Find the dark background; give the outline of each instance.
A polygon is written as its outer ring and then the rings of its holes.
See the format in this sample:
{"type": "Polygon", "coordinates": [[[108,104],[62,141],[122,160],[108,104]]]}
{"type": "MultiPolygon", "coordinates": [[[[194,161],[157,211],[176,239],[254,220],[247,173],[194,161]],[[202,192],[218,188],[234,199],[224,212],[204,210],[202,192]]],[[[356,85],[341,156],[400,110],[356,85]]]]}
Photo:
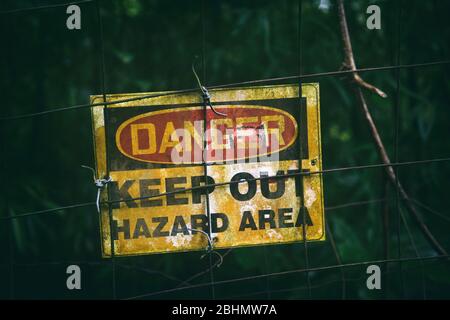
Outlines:
{"type": "MultiPolygon", "coordinates": [[[[204,1],[204,14],[201,1],[102,0],[100,4],[104,31],[106,93],[146,92],[192,88],[197,86],[190,67],[196,55],[205,59],[205,70],[197,65],[205,86],[272,77],[299,74],[298,1],[204,1]]],[[[95,2],[81,4],[82,30],[67,30],[65,7],[1,14],[0,84],[1,116],[17,115],[88,103],[90,94],[101,94],[101,55],[95,2]]],[[[111,260],[101,259],[98,215],[95,206],[61,212],[0,221],[0,298],[112,298],[113,273],[111,260]],[[66,267],[76,263],[82,268],[82,291],[66,290],[66,267]]],[[[94,166],[90,111],[85,108],[19,120],[1,121],[1,178],[0,217],[95,200],[96,192],[90,171],[81,168],[81,164],[94,166]]],[[[397,39],[400,35],[400,63],[405,64],[449,59],[450,24],[447,15],[450,10],[450,1],[362,1],[346,1],[347,16],[357,65],[362,68],[396,64],[397,39]],[[366,29],[366,8],[371,3],[381,7],[382,30],[366,29]],[[402,11],[401,20],[397,19],[398,5],[402,11]]],[[[332,173],[323,175],[326,207],[382,198],[387,201],[327,210],[326,217],[343,263],[398,258],[397,225],[399,215],[394,201],[395,191],[387,187],[383,168],[332,173]],[[389,217],[388,237],[383,228],[384,215],[389,217]],[[385,239],[389,245],[387,256],[384,247],[385,239]]],[[[449,157],[449,64],[425,68],[401,69],[400,76],[399,161],[449,157]]],[[[323,166],[329,168],[381,163],[350,83],[342,76],[308,78],[320,84],[323,166]]],[[[382,291],[366,289],[366,265],[345,268],[345,297],[370,299],[415,298],[450,298],[450,269],[445,259],[398,263],[380,264],[383,274],[382,291]]],[[[125,298],[181,286],[188,279],[189,284],[208,283],[210,279],[208,258],[200,259],[202,252],[116,258],[117,298],[125,298]]],[[[215,298],[257,298],[261,299],[342,298],[341,268],[310,272],[311,292],[309,296],[305,273],[295,273],[215,285],[215,298]]],[[[320,1],[306,0],[302,3],[301,70],[303,74],[339,70],[344,57],[335,0],[319,8],[320,1]]],[[[450,163],[440,163],[399,167],[400,178],[410,196],[434,210],[419,209],[424,221],[446,249],[450,250],[448,198],[450,163]]],[[[305,268],[305,252],[303,243],[287,245],[234,249],[225,256],[223,265],[213,270],[216,281],[305,268]]],[[[365,90],[365,95],[390,156],[394,157],[396,70],[386,70],[361,74],[365,79],[388,93],[385,100],[365,90]]],[[[408,228],[400,224],[400,255],[406,257],[422,256],[436,255],[401,204],[408,228]]],[[[337,265],[329,236],[326,242],[308,244],[309,267],[337,265]]],[[[185,298],[212,298],[211,285],[155,295],[150,299],[185,298]]],[[[61,3],[57,1],[8,0],[0,4],[1,11],[61,3]]]]}

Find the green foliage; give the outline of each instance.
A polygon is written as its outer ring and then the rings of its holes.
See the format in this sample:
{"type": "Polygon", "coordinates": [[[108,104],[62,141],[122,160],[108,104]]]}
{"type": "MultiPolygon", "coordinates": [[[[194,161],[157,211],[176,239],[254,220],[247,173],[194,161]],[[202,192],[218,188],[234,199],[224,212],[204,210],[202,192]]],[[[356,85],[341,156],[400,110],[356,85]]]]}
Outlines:
{"type": "MultiPolygon", "coordinates": [[[[106,91],[113,93],[171,90],[191,88],[196,85],[190,68],[195,56],[205,55],[206,79],[201,79],[208,85],[299,74],[338,70],[344,60],[335,0],[328,9],[319,9],[319,1],[303,1],[300,49],[298,35],[298,1],[207,1],[204,16],[200,1],[101,0],[104,32],[106,91]],[[205,32],[203,43],[202,20],[205,32]]],[[[70,31],[65,28],[65,8],[31,11],[1,16],[1,116],[15,115],[86,103],[90,94],[101,94],[100,42],[94,3],[82,4],[82,30],[70,31]]],[[[1,216],[17,215],[30,211],[95,200],[96,192],[90,173],[79,166],[94,165],[90,112],[87,108],[0,124],[1,135],[2,185],[0,200],[1,216]]],[[[63,261],[38,267],[15,267],[15,297],[75,298],[64,288],[67,261],[86,261],[80,264],[88,278],[87,287],[79,298],[106,298],[111,296],[111,268],[109,262],[100,258],[98,215],[94,206],[64,211],[60,213],[0,222],[1,268],[16,264],[63,261]]],[[[399,161],[449,157],[449,65],[401,71],[399,145],[399,161]]],[[[323,166],[329,168],[381,163],[350,83],[343,77],[322,77],[308,80],[320,83],[323,166]]],[[[383,213],[387,210],[389,217],[389,258],[397,257],[397,210],[394,204],[375,203],[327,211],[326,217],[344,263],[384,259],[383,213]]],[[[395,1],[371,1],[346,1],[347,16],[357,65],[362,68],[395,64],[398,22],[395,1]],[[382,30],[368,31],[365,25],[365,10],[369,4],[379,4],[382,12],[382,30]]],[[[209,266],[208,258],[200,259],[201,252],[121,258],[116,263],[132,267],[117,267],[119,298],[180,286],[179,281],[199,273],[190,283],[210,282],[209,272],[199,274],[209,266]]],[[[446,15],[450,10],[450,1],[403,1],[400,35],[400,64],[419,63],[449,58],[450,27],[446,15]]],[[[390,284],[380,293],[367,292],[364,267],[346,269],[348,298],[400,298],[404,289],[407,297],[422,298],[421,274],[426,273],[428,298],[450,298],[448,262],[429,262],[423,267],[416,263],[403,263],[405,288],[400,288],[399,264],[381,265],[390,284]]],[[[305,268],[304,244],[285,245],[237,249],[226,255],[224,265],[213,271],[216,280],[305,268]]],[[[386,181],[382,168],[324,175],[325,201],[327,206],[396,196],[392,188],[385,189],[386,181]]],[[[400,179],[411,196],[448,217],[449,163],[399,168],[400,179]]],[[[389,97],[385,100],[365,90],[369,106],[390,155],[394,158],[394,109],[396,105],[396,71],[380,71],[361,74],[366,80],[387,92],[389,97]]],[[[251,296],[252,292],[274,290],[271,298],[307,298],[305,274],[298,273],[216,287],[216,296],[222,298],[243,294],[248,298],[267,298],[267,293],[251,296]]],[[[341,298],[340,269],[310,272],[314,298],[341,298]]],[[[308,244],[309,267],[317,267],[337,264],[329,239],[323,243],[308,244]]],[[[423,221],[449,251],[448,221],[422,209],[423,221]]],[[[210,298],[210,286],[192,290],[180,291],[151,298],[210,298]]],[[[419,254],[426,256],[435,254],[405,211],[419,254]]],[[[403,223],[400,230],[402,256],[416,256],[403,223]]],[[[1,10],[29,7],[51,1],[2,1],[1,10]]],[[[9,283],[11,273],[1,271],[0,284],[9,283]]],[[[0,297],[9,297],[8,285],[0,285],[0,297]]]]}

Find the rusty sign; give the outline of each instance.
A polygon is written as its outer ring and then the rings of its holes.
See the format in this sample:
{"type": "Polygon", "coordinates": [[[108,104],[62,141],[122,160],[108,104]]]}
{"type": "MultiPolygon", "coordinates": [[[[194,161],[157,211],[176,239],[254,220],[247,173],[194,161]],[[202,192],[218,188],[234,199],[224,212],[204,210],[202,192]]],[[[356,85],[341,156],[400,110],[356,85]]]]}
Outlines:
{"type": "MultiPolygon", "coordinates": [[[[103,257],[111,257],[111,237],[115,256],[202,250],[208,246],[208,234],[216,249],[252,245],[288,243],[302,240],[304,226],[307,241],[325,240],[325,233],[322,178],[320,174],[296,175],[300,170],[313,173],[321,170],[321,157],[319,84],[302,84],[302,99],[299,99],[299,85],[264,86],[211,90],[211,101],[215,110],[204,108],[201,95],[196,92],[186,94],[154,93],[157,97],[145,98],[149,93],[106,95],[107,106],[100,105],[92,108],[93,127],[97,176],[104,177],[109,169],[111,181],[101,195],[102,202],[110,200],[110,204],[103,203],[100,212],[103,257]]],[[[103,95],[91,96],[91,104],[103,104],[103,95]]]]}

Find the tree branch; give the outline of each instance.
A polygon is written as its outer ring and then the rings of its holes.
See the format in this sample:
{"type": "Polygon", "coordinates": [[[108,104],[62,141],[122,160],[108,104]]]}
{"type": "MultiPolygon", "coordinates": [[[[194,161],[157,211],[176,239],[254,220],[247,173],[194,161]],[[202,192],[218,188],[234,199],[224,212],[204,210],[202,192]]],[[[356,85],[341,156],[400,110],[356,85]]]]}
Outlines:
{"type": "MultiPolygon", "coordinates": [[[[349,34],[348,29],[347,21],[345,15],[345,10],[341,0],[339,2],[339,11],[340,25],[342,34],[342,38],[344,43],[344,51],[345,55],[344,68],[348,70],[356,70],[356,64],[354,58],[353,51],[349,34]]],[[[352,81],[358,85],[371,91],[383,98],[387,98],[387,94],[378,88],[368,83],[361,78],[357,72],[353,72],[352,75],[352,81]]]]}
{"type": "MultiPolygon", "coordinates": [[[[361,87],[364,87],[376,93],[381,96],[385,95],[384,92],[373,86],[363,81],[356,72],[353,73],[354,81],[359,85],[355,87],[355,89],[358,101],[368,124],[378,152],[384,164],[391,164],[390,160],[373,119],[363,94],[361,87]]],[[[394,188],[398,188],[399,193],[404,202],[405,206],[414,219],[429,243],[436,252],[441,255],[447,255],[446,251],[440,244],[422,220],[419,213],[401,184],[397,179],[397,177],[392,167],[386,167],[386,172],[389,179],[394,188]]],[[[345,60],[345,65],[351,69],[349,70],[356,70],[356,65],[354,59],[352,46],[348,29],[343,0],[338,0],[338,8],[341,31],[344,46],[345,60]]]]}

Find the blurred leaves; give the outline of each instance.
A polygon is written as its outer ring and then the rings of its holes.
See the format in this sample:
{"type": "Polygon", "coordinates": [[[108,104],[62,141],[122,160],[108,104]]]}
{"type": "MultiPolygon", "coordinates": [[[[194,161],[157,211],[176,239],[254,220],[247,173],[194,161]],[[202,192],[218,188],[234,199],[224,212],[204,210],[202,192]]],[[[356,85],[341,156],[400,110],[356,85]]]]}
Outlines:
{"type": "Polygon", "coordinates": [[[142,10],[142,6],[140,0],[123,0],[123,5],[125,9],[126,14],[131,17],[135,17],[140,14],[140,13],[142,10]]]}
{"type": "MultiPolygon", "coordinates": [[[[106,89],[108,93],[124,93],[192,88],[196,85],[190,67],[195,56],[205,54],[206,79],[202,79],[207,85],[298,74],[301,50],[302,74],[339,70],[343,57],[335,1],[302,1],[301,44],[298,43],[298,0],[270,1],[206,1],[205,15],[201,15],[201,1],[101,0],[104,31],[106,89]]],[[[6,46],[0,51],[2,100],[2,115],[19,114],[89,102],[89,95],[101,93],[98,23],[94,5],[82,4],[82,30],[69,32],[65,27],[65,10],[45,10],[2,17],[0,30],[6,46]]],[[[89,174],[80,169],[81,164],[94,166],[91,119],[89,109],[83,109],[2,124],[0,128],[5,150],[0,156],[4,163],[1,180],[8,183],[0,197],[1,215],[16,214],[63,205],[94,200],[96,191],[89,174]]],[[[445,157],[450,155],[448,140],[450,83],[448,67],[431,67],[426,69],[401,70],[399,159],[403,161],[445,157]]],[[[15,247],[14,258],[19,261],[100,260],[99,221],[95,208],[84,208],[0,224],[6,231],[12,226],[15,247]]],[[[345,76],[307,79],[320,84],[323,167],[328,168],[380,163],[364,118],[361,114],[350,83],[345,76]]],[[[397,34],[396,1],[345,1],[357,67],[387,66],[395,63],[397,34]],[[382,13],[382,31],[368,31],[365,26],[366,9],[369,4],[380,5],[382,13]]],[[[403,9],[400,42],[402,64],[448,59],[450,30],[445,14],[450,11],[450,1],[410,1],[403,9]]],[[[326,214],[344,263],[383,258],[382,205],[365,205],[331,211],[326,214]]],[[[306,264],[304,244],[267,246],[268,267],[264,261],[263,248],[240,248],[227,255],[223,266],[213,272],[216,278],[227,279],[247,275],[303,268],[306,264]]],[[[330,206],[385,197],[383,168],[324,174],[325,205],[330,206]]],[[[410,195],[448,215],[449,164],[440,164],[399,168],[401,180],[410,195]]],[[[383,99],[363,91],[391,158],[393,150],[396,73],[388,70],[361,74],[365,79],[389,93],[389,99],[383,99]]],[[[163,271],[181,279],[203,272],[208,266],[208,259],[199,259],[201,252],[125,258],[121,261],[163,271]]],[[[162,276],[121,270],[118,274],[121,289],[130,295],[170,288],[175,285],[162,276]]],[[[428,297],[450,297],[448,264],[430,263],[426,268],[427,277],[433,284],[428,290],[428,297]]],[[[91,272],[89,283],[94,285],[85,297],[91,298],[108,296],[111,282],[109,260],[91,272]]],[[[308,244],[309,266],[327,266],[337,264],[328,241],[308,244]]],[[[258,290],[267,286],[265,279],[216,288],[220,297],[258,290]]],[[[364,270],[347,270],[349,276],[362,279],[348,284],[348,298],[371,298],[365,287],[364,270]]],[[[447,223],[427,212],[424,218],[432,231],[446,248],[450,248],[447,223]]],[[[305,276],[301,274],[294,277],[274,277],[269,280],[274,288],[291,288],[305,286],[305,276]]],[[[397,213],[394,205],[389,210],[391,259],[395,258],[397,213]]],[[[315,286],[340,278],[339,268],[331,271],[310,273],[315,286]]],[[[312,290],[315,297],[340,298],[340,287],[336,283],[312,290]]],[[[46,1],[7,0],[0,3],[1,10],[34,6],[46,1]]],[[[420,268],[408,273],[408,287],[412,295],[420,291],[420,268]]],[[[47,296],[61,297],[60,284],[47,274],[47,296]]],[[[415,227],[411,229],[423,256],[433,254],[415,227]]],[[[165,297],[210,297],[209,288],[165,297]]],[[[307,298],[307,290],[277,293],[278,298],[307,298]]],[[[39,287],[23,285],[23,292],[32,297],[42,296],[39,287]]],[[[405,253],[412,254],[410,242],[402,226],[401,241],[405,253]]],[[[398,297],[400,290],[393,280],[389,294],[398,297]]],[[[8,232],[0,232],[2,247],[8,246],[8,232]]],[[[209,281],[208,271],[192,282],[209,281]]],[[[31,270],[26,268],[15,271],[25,276],[31,270]]],[[[8,262],[11,255],[3,255],[1,262],[8,262]]],[[[395,196],[391,189],[387,197],[395,196]]]]}

